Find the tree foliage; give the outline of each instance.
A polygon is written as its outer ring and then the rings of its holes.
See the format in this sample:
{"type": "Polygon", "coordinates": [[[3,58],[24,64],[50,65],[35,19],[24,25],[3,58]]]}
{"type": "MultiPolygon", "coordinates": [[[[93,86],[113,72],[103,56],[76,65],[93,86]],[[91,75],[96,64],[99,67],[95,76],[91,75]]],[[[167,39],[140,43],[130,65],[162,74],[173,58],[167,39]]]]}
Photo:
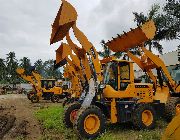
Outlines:
{"type": "Polygon", "coordinates": [[[14,52],[11,52],[7,54],[6,62],[7,78],[6,80],[11,84],[17,83],[18,81],[18,76],[16,72],[16,70],[18,67],[18,60],[17,60],[14,52]]]}
{"type": "Polygon", "coordinates": [[[22,57],[24,58],[20,59],[20,65],[18,65],[26,70],[28,70],[30,68],[31,64],[30,59],[26,58],[28,57],[22,57]]]}
{"type": "Polygon", "coordinates": [[[106,47],[106,44],[104,40],[101,41],[102,51],[100,51],[98,52],[99,56],[103,58],[107,58],[111,56],[116,56],[114,57],[119,58],[124,54],[121,52],[113,53],[108,47],[107,45],[106,47]]]}
{"type": "MultiPolygon", "coordinates": [[[[31,66],[31,62],[29,58],[28,57],[24,57],[18,61],[16,58],[15,52],[10,52],[9,54],[8,52],[6,59],[4,59],[0,58],[0,83],[3,84],[14,84],[27,82],[23,80],[17,75],[16,70],[18,67],[22,67],[23,68],[27,71],[29,72],[29,70],[31,66]]],[[[62,78],[62,74],[59,69],[55,70],[54,69],[54,61],[52,60],[48,60],[44,62],[40,59],[39,59],[34,63],[35,69],[43,78],[51,78],[60,79],[62,78]]]]}
{"type": "Polygon", "coordinates": [[[6,74],[7,70],[6,69],[5,60],[0,58],[0,80],[1,78],[0,83],[5,83],[7,78],[6,74]]]}
{"type": "Polygon", "coordinates": [[[158,50],[161,55],[162,53],[163,48],[162,46],[159,42],[162,40],[171,40],[176,39],[180,40],[180,1],[178,0],[167,0],[165,6],[161,9],[159,5],[158,4],[154,4],[151,8],[149,12],[145,15],[143,12],[139,13],[135,12],[133,13],[135,17],[134,21],[136,22],[138,26],[141,25],[147,21],[152,19],[155,22],[157,29],[156,35],[152,41],[148,41],[145,46],[149,46],[149,50],[151,51],[153,47],[154,48],[158,50]],[[162,12],[159,11],[162,10],[162,12]]]}

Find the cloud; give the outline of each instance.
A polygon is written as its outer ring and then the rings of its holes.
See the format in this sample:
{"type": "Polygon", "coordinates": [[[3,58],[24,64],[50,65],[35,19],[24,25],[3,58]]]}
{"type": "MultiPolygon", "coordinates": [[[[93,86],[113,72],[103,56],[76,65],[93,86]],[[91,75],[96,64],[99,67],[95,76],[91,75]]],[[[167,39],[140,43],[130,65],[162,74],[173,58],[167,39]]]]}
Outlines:
{"type": "MultiPolygon", "coordinates": [[[[40,58],[44,60],[51,59],[55,59],[55,51],[60,43],[54,44],[50,47],[49,42],[51,31],[51,25],[55,17],[60,5],[60,0],[5,0],[1,0],[0,3],[0,57],[5,58],[7,53],[11,51],[15,51],[18,59],[22,58],[24,56],[29,57],[33,62],[40,58]]],[[[121,34],[123,30],[126,31],[130,31],[128,29],[136,26],[133,20],[133,16],[132,12],[142,12],[146,13],[150,8],[153,3],[158,2],[155,0],[96,0],[85,0],[81,1],[73,0],[68,0],[76,9],[78,13],[78,18],[77,25],[85,34],[98,50],[100,50],[100,41],[103,39],[107,40],[114,36],[118,33],[121,34]]],[[[157,1],[162,3],[162,0],[157,1]]]]}
{"type": "Polygon", "coordinates": [[[15,51],[18,59],[22,58],[24,56],[28,57],[34,61],[40,58],[44,60],[46,60],[50,58],[54,58],[55,56],[53,48],[50,47],[49,42],[50,35],[51,29],[51,23],[52,23],[57,12],[60,4],[59,1],[31,0],[32,1],[24,0],[9,0],[5,1],[1,1],[0,4],[0,40],[0,53],[1,51],[0,57],[5,57],[5,54],[9,53],[11,51],[15,51]]]}
{"type": "MultiPolygon", "coordinates": [[[[118,34],[122,34],[124,30],[125,31],[129,31],[131,27],[132,28],[135,28],[136,26],[135,22],[134,21],[133,22],[134,18],[133,12],[138,12],[138,13],[142,12],[146,14],[150,9],[153,4],[156,3],[160,4],[161,6],[164,5],[165,1],[159,0],[125,0],[127,1],[121,0],[112,0],[114,1],[106,0],[101,0],[97,7],[94,8],[92,13],[89,18],[89,23],[91,23],[92,19],[94,19],[93,26],[96,26],[94,32],[101,32],[101,35],[99,35],[95,38],[97,38],[100,40],[105,39],[107,42],[107,40],[111,40],[111,38],[116,36],[118,34]]],[[[98,46],[97,42],[96,43],[98,46]]]]}

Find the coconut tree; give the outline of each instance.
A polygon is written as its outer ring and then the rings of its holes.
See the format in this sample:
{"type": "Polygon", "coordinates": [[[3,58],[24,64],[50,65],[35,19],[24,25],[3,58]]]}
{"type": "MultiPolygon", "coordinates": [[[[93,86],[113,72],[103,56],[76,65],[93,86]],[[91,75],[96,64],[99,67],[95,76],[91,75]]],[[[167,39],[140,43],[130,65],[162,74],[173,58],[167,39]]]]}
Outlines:
{"type": "Polygon", "coordinates": [[[122,54],[124,53],[120,52],[114,53],[109,49],[104,40],[101,41],[102,51],[99,51],[98,53],[100,57],[105,58],[112,56],[116,56],[114,57],[119,58],[124,55],[122,54]]]}
{"type": "Polygon", "coordinates": [[[146,15],[143,13],[142,12],[140,13],[135,12],[133,13],[135,17],[134,21],[136,22],[138,26],[143,24],[144,23],[148,20],[154,20],[157,30],[156,34],[153,40],[151,41],[149,41],[144,45],[149,46],[149,50],[152,51],[152,48],[154,48],[158,50],[161,55],[162,53],[163,48],[162,46],[159,42],[162,40],[171,40],[176,39],[180,40],[180,1],[176,0],[167,0],[167,1],[164,7],[162,8],[163,12],[160,12],[160,6],[156,4],[152,6],[150,10],[146,15]]]}
{"type": "Polygon", "coordinates": [[[9,52],[11,53],[8,53],[6,58],[6,62],[7,70],[6,68],[7,72],[6,70],[7,74],[7,81],[12,84],[16,84],[19,80],[19,77],[17,75],[16,70],[18,66],[18,61],[17,60],[14,52],[9,52]]]}
{"type": "Polygon", "coordinates": [[[5,60],[1,58],[0,59],[0,83],[4,84],[5,82],[6,84],[6,78],[7,80],[6,73],[7,68],[6,70],[5,60]]]}
{"type": "Polygon", "coordinates": [[[45,74],[45,78],[50,78],[61,79],[62,78],[62,74],[59,69],[56,69],[55,71],[54,66],[54,60],[50,59],[50,60],[44,62],[44,68],[45,74]]]}
{"type": "Polygon", "coordinates": [[[44,69],[44,65],[42,60],[40,59],[38,59],[34,64],[36,71],[42,75],[44,77],[45,76],[44,69]]]}
{"type": "Polygon", "coordinates": [[[29,57],[22,57],[24,58],[20,59],[20,64],[18,65],[26,70],[29,70],[29,68],[31,65],[30,59],[27,58],[29,57]]]}

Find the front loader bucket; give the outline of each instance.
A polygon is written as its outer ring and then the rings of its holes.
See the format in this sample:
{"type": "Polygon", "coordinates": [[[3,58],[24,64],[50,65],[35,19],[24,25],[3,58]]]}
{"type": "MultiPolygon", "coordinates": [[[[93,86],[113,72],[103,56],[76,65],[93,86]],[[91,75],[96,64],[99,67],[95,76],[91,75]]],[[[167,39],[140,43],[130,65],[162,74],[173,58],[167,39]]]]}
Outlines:
{"type": "Polygon", "coordinates": [[[72,53],[71,49],[70,48],[67,44],[63,43],[62,43],[58,49],[56,51],[56,57],[55,68],[60,67],[66,64],[67,63],[66,58],[67,56],[68,58],[68,55],[72,53]]]}
{"type": "Polygon", "coordinates": [[[64,0],[62,0],[62,3],[56,17],[54,22],[52,26],[52,31],[51,35],[50,44],[56,43],[57,42],[63,39],[69,31],[70,29],[75,23],[77,19],[77,13],[74,7],[69,3],[64,0]]]}
{"type": "Polygon", "coordinates": [[[113,38],[113,40],[107,42],[106,45],[114,52],[125,52],[132,48],[134,48],[140,45],[146,41],[153,39],[155,35],[156,29],[154,22],[151,20],[147,22],[140,27],[133,29],[130,30],[132,31],[125,33],[124,31],[124,34],[120,36],[119,34],[117,38],[113,38]]]}

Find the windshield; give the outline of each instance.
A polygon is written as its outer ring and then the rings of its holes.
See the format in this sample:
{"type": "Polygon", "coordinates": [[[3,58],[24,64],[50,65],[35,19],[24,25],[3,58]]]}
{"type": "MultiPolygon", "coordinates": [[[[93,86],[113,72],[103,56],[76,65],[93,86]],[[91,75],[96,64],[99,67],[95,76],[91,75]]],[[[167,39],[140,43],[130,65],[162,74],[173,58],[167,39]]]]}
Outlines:
{"type": "Polygon", "coordinates": [[[111,85],[116,91],[117,89],[117,82],[118,76],[117,78],[118,74],[118,70],[117,67],[118,69],[117,65],[119,64],[116,63],[110,62],[106,64],[103,66],[103,76],[104,78],[103,83],[106,84],[111,85]]]}

